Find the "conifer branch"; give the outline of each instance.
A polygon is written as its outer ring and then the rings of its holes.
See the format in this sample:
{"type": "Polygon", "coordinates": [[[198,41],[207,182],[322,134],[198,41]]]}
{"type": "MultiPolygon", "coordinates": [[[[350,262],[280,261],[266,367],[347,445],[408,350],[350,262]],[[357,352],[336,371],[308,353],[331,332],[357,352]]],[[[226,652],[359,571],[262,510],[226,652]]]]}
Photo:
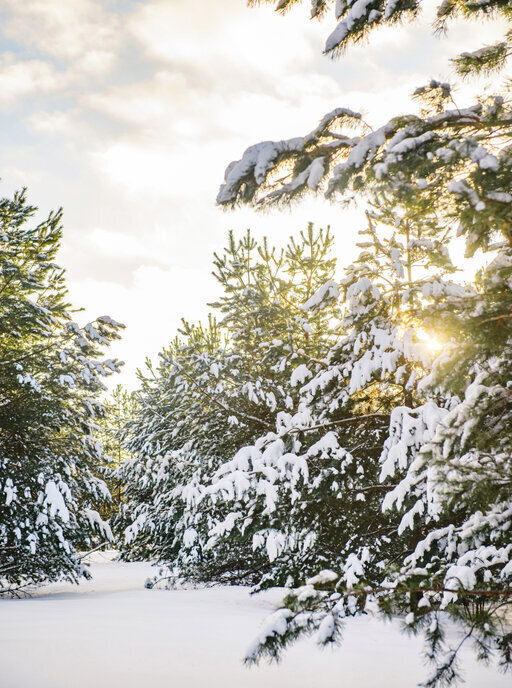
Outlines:
{"type": "Polygon", "coordinates": [[[262,419],[244,412],[234,410],[230,408],[217,399],[198,384],[196,380],[180,366],[180,373],[184,375],[187,379],[200,393],[211,401],[224,411],[237,418],[241,417],[255,422],[270,429],[272,426],[262,419]]]}

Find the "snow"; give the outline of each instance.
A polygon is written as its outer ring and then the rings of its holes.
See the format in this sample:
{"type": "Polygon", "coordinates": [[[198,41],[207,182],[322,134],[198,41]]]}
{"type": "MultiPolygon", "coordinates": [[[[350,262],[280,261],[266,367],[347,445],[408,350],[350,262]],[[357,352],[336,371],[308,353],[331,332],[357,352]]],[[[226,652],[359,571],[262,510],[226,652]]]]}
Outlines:
{"type": "Polygon", "coordinates": [[[389,0],[386,4],[384,15],[385,18],[387,19],[391,18],[395,11],[399,3],[399,0],[389,0]]]}
{"type": "Polygon", "coordinates": [[[325,173],[324,162],[324,158],[322,157],[314,160],[308,168],[308,174],[307,181],[308,187],[312,190],[316,190],[322,179],[325,173]]]}
{"type": "Polygon", "coordinates": [[[494,171],[498,171],[500,166],[498,160],[495,155],[490,154],[483,146],[478,146],[471,154],[471,159],[478,164],[481,169],[490,169],[494,171]]]}
{"type": "Polygon", "coordinates": [[[307,311],[316,309],[326,301],[332,299],[337,300],[340,295],[339,286],[337,282],[333,280],[329,280],[320,287],[304,304],[300,306],[301,310],[307,311]]]}
{"type": "Polygon", "coordinates": [[[496,201],[500,203],[512,203],[512,195],[506,192],[500,191],[486,191],[484,196],[490,200],[496,201]]]}
{"type": "Polygon", "coordinates": [[[220,204],[235,200],[237,185],[247,174],[252,174],[257,184],[262,184],[268,172],[273,166],[279,155],[284,152],[301,151],[304,140],[301,136],[287,141],[265,141],[249,147],[245,152],[241,160],[232,162],[225,171],[225,183],[221,186],[216,202],[220,204]]]}
{"type": "Polygon", "coordinates": [[[313,577],[307,580],[307,585],[312,585],[323,584],[337,580],[339,578],[339,574],[331,570],[325,569],[319,572],[320,573],[313,577]]]}
{"type": "Polygon", "coordinates": [[[107,522],[103,520],[98,512],[94,509],[84,508],[83,511],[84,515],[88,520],[90,524],[92,529],[96,529],[98,531],[109,541],[113,541],[114,537],[110,526],[107,522]]]}
{"type": "Polygon", "coordinates": [[[109,316],[108,315],[104,315],[97,318],[97,321],[104,324],[117,328],[119,327],[124,329],[125,325],[115,320],[109,316]]]}
{"type": "MultiPolygon", "coordinates": [[[[30,599],[0,601],[0,688],[137,688],[141,686],[195,688],[207,685],[211,688],[337,688],[341,685],[362,688],[411,688],[430,673],[421,660],[421,641],[401,634],[399,621],[388,624],[369,618],[347,620],[342,648],[319,650],[313,639],[299,643],[286,654],[281,663],[246,667],[242,659],[272,613],[281,594],[267,593],[250,597],[247,587],[225,587],[169,591],[144,589],[144,580],[155,575],[155,569],[145,563],[124,563],[112,561],[113,553],[95,553],[89,557],[93,579],[76,586],[67,583],[53,584],[41,589],[30,599]]],[[[463,652],[467,688],[479,688],[484,685],[502,688],[510,685],[510,678],[479,665],[463,652]]]]}
{"type": "Polygon", "coordinates": [[[301,364],[293,371],[290,380],[290,384],[293,388],[299,384],[303,384],[308,378],[312,376],[311,372],[305,364],[301,364]]]}
{"type": "Polygon", "coordinates": [[[251,645],[246,654],[246,659],[252,659],[256,656],[259,645],[264,643],[270,636],[280,636],[284,635],[287,629],[287,622],[293,615],[291,611],[287,609],[279,609],[267,618],[265,625],[258,637],[251,645]]]}
{"type": "Polygon", "coordinates": [[[69,522],[69,511],[66,505],[62,494],[54,481],[52,480],[47,483],[45,490],[45,503],[49,507],[51,518],[58,514],[64,523],[69,522]]]}
{"type": "Polygon", "coordinates": [[[388,123],[360,140],[352,149],[346,161],[337,165],[332,178],[329,182],[329,190],[332,192],[338,180],[346,170],[351,168],[358,169],[362,167],[367,157],[373,153],[385,143],[387,133],[392,130],[392,124],[388,123]]]}
{"type": "Polygon", "coordinates": [[[274,561],[276,558],[282,551],[286,543],[284,535],[278,531],[273,530],[268,533],[266,540],[266,549],[268,557],[270,562],[274,561]]]}
{"type": "Polygon", "coordinates": [[[17,489],[14,485],[11,478],[8,478],[4,487],[4,491],[6,495],[5,504],[8,507],[12,502],[16,500],[17,493],[17,489]]]}
{"type": "Polygon", "coordinates": [[[89,323],[85,325],[84,330],[89,336],[93,340],[97,340],[99,344],[103,345],[107,345],[108,343],[107,339],[102,335],[98,331],[92,324],[93,323],[89,323]]]}
{"type": "Polygon", "coordinates": [[[328,52],[338,47],[353,28],[357,21],[366,15],[368,8],[372,5],[374,0],[355,0],[344,18],[340,21],[335,30],[331,33],[326,42],[325,49],[328,52]]]}
{"type": "Polygon", "coordinates": [[[335,622],[333,614],[327,614],[322,621],[315,636],[315,641],[320,645],[324,644],[330,640],[333,637],[335,629],[335,622]]]}
{"type": "Polygon", "coordinates": [[[400,155],[416,149],[425,143],[428,142],[434,138],[434,132],[428,131],[417,137],[410,137],[404,138],[400,141],[394,144],[391,141],[388,147],[388,153],[400,155]]]}
{"type": "Polygon", "coordinates": [[[20,384],[29,386],[33,388],[37,392],[41,392],[41,386],[38,380],[34,376],[27,372],[28,373],[17,375],[17,379],[20,384]]]}
{"type": "Polygon", "coordinates": [[[293,181],[279,189],[269,194],[268,198],[277,198],[287,193],[291,193],[295,191],[305,184],[309,187],[310,190],[316,191],[325,173],[324,158],[320,157],[314,160],[308,167],[294,178],[293,181]]]}

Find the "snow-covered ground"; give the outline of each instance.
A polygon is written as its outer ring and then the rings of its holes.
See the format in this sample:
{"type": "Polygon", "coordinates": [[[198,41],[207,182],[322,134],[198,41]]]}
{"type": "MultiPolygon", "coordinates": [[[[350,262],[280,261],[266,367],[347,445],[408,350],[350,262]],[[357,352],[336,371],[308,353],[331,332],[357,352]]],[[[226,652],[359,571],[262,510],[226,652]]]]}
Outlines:
{"type": "MultiPolygon", "coordinates": [[[[223,587],[194,590],[163,591],[144,589],[144,581],[156,571],[144,563],[123,563],[112,561],[112,555],[96,553],[92,558],[93,579],[78,586],[55,584],[42,589],[31,599],[0,601],[0,688],[233,688],[412,688],[428,674],[421,661],[421,641],[401,635],[396,624],[383,624],[369,618],[350,621],[342,648],[320,651],[309,641],[299,643],[286,654],[282,663],[248,668],[241,663],[244,652],[256,634],[260,623],[273,607],[272,597],[268,595],[250,597],[246,588],[223,587]]],[[[511,679],[477,664],[465,654],[466,688],[510,688],[511,679]]]]}

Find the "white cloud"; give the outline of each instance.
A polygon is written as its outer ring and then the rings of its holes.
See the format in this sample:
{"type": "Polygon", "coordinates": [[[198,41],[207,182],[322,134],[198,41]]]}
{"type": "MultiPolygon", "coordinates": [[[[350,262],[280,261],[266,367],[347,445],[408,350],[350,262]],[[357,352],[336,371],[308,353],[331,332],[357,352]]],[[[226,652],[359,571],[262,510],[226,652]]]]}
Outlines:
{"type": "Polygon", "coordinates": [[[74,112],[64,111],[61,110],[47,111],[42,110],[34,113],[25,118],[25,123],[30,130],[37,133],[45,135],[75,135],[84,131],[84,127],[80,122],[74,112]]]}
{"type": "Polygon", "coordinates": [[[184,102],[190,111],[190,101],[193,96],[193,92],[184,74],[177,72],[172,73],[161,70],[150,78],[137,82],[121,86],[115,86],[107,90],[87,94],[81,98],[84,105],[115,119],[134,128],[135,131],[152,135],[161,135],[166,128],[172,127],[179,107],[183,110],[184,102]]]}
{"type": "Polygon", "coordinates": [[[115,13],[106,11],[103,3],[92,0],[16,0],[3,0],[4,9],[10,9],[2,24],[2,31],[9,38],[36,49],[43,53],[67,62],[73,61],[75,69],[96,74],[108,71],[114,62],[120,42],[119,19],[115,13]]]}
{"type": "Polygon", "coordinates": [[[129,19],[127,26],[149,56],[155,59],[174,64],[186,63],[192,65],[202,62],[210,74],[216,70],[226,68],[234,73],[242,69],[260,72],[266,81],[283,74],[282,70],[308,68],[315,55],[315,48],[311,35],[320,35],[321,28],[304,20],[303,13],[293,13],[281,22],[270,7],[248,8],[239,0],[228,0],[206,3],[202,0],[189,0],[179,3],[166,0],[151,0],[138,6],[129,19]]]}
{"type": "Polygon", "coordinates": [[[59,71],[51,64],[41,60],[19,60],[11,53],[4,53],[0,59],[0,106],[9,106],[19,98],[37,92],[52,92],[63,88],[67,82],[67,76],[59,71]]]}
{"type": "Polygon", "coordinates": [[[140,236],[128,235],[124,232],[117,230],[108,229],[101,227],[95,227],[87,234],[86,241],[97,251],[112,258],[136,257],[141,261],[154,256],[155,249],[145,236],[140,236]]]}
{"type": "Polygon", "coordinates": [[[167,193],[172,193],[172,189],[183,180],[183,168],[176,164],[176,154],[161,147],[150,147],[146,144],[117,143],[108,147],[104,152],[95,154],[93,158],[97,166],[109,179],[113,183],[126,188],[131,192],[149,192],[153,195],[160,196],[167,193]]]}

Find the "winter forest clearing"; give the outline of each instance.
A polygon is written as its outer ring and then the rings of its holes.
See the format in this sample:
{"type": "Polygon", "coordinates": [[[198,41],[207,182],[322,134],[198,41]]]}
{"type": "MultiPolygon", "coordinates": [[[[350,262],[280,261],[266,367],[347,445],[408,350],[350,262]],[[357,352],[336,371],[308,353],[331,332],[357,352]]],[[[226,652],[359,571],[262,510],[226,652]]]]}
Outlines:
{"type": "MultiPolygon", "coordinates": [[[[424,669],[421,662],[419,639],[404,638],[395,623],[382,623],[366,618],[352,619],[342,651],[328,649],[320,651],[309,642],[291,650],[280,664],[246,667],[241,660],[259,627],[275,605],[279,596],[268,593],[250,597],[247,588],[228,586],[191,590],[158,591],[144,589],[144,581],[155,573],[147,563],[124,563],[111,561],[112,553],[91,555],[93,580],[80,583],[79,587],[56,583],[40,589],[33,599],[6,602],[1,609],[0,658],[2,688],[109,688],[116,686],[127,688],[207,685],[213,688],[318,688],[375,688],[382,685],[382,675],[395,688],[410,688],[424,669]]],[[[465,658],[467,688],[504,688],[510,685],[509,678],[478,665],[469,654],[465,658]]]]}
{"type": "Polygon", "coordinates": [[[8,121],[5,165],[17,187],[0,199],[0,688],[155,685],[399,687],[420,684],[427,688],[510,684],[512,665],[512,5],[508,0],[217,0],[214,4],[195,0],[69,0],[5,0],[0,9],[0,109],[8,121]],[[71,203],[70,232],[54,202],[56,189],[71,203]],[[136,353],[145,364],[129,376],[118,352],[136,353]],[[218,236],[221,208],[243,224],[218,236]],[[78,283],[88,312],[73,306],[78,283]],[[46,203],[32,203],[27,178],[46,203]],[[318,57],[320,35],[329,61],[318,57]]]}

